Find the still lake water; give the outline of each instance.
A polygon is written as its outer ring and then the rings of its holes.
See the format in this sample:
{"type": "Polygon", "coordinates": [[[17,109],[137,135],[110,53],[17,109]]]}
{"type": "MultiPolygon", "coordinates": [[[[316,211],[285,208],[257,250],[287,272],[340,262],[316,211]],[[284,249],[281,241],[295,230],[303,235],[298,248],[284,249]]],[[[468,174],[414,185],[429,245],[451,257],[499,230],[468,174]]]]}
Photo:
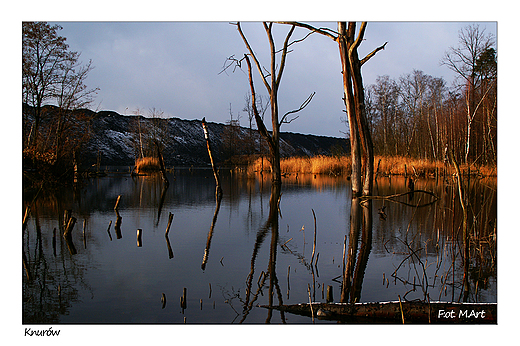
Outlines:
{"type": "MultiPolygon", "coordinates": [[[[227,170],[220,171],[224,198],[217,204],[214,179],[211,169],[178,169],[168,174],[170,184],[166,190],[159,176],[132,177],[127,173],[112,173],[105,177],[90,178],[71,188],[49,194],[24,194],[24,207],[32,202],[28,225],[23,235],[23,323],[312,323],[311,318],[278,312],[258,306],[304,303],[310,300],[325,302],[328,285],[332,288],[333,300],[368,302],[406,300],[497,302],[496,237],[497,200],[495,179],[472,179],[469,186],[471,258],[465,277],[462,256],[462,215],[455,182],[451,180],[418,179],[414,189],[433,192],[439,200],[425,193],[362,202],[351,200],[350,181],[340,177],[303,175],[284,178],[277,210],[270,214],[271,185],[269,175],[252,177],[227,170]],[[70,242],[63,237],[65,210],[71,210],[76,222],[70,242]],[[174,215],[169,234],[164,236],[170,212],[174,215]],[[469,290],[465,293],[463,278],[468,277],[469,290]],[[137,229],[143,230],[140,245],[137,240],[137,229]],[[312,257],[315,227],[316,222],[315,256],[312,257]],[[185,288],[186,294],[185,306],[180,305],[185,288]],[[117,213],[113,206],[121,195],[117,213]],[[384,205],[385,214],[378,213],[384,205]],[[343,284],[346,271],[348,280],[343,284]]],[[[405,177],[378,178],[375,195],[386,196],[407,192],[405,177]]]]}

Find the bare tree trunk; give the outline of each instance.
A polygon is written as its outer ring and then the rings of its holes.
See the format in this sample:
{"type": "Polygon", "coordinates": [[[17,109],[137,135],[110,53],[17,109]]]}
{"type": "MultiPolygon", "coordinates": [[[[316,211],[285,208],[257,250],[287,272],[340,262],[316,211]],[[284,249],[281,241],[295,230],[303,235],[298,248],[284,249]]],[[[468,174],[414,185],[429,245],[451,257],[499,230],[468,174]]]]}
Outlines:
{"type": "Polygon", "coordinates": [[[365,99],[362,81],[361,69],[361,65],[377,52],[380,49],[384,48],[384,45],[374,51],[361,61],[359,59],[357,49],[363,39],[364,33],[366,26],[366,22],[362,23],[357,39],[355,33],[356,26],[355,22],[349,22],[347,31],[345,21],[338,24],[340,52],[342,59],[345,96],[348,104],[347,111],[349,115],[349,125],[352,129],[354,122],[357,126],[357,137],[351,133],[352,172],[353,170],[352,183],[352,190],[354,195],[358,195],[361,191],[361,177],[362,171],[359,167],[360,159],[359,147],[361,143],[363,150],[363,157],[364,179],[362,190],[362,195],[368,195],[372,194],[374,169],[374,160],[373,145],[370,132],[366,118],[365,99]],[[346,77],[352,80],[351,89],[345,89],[349,87],[349,81],[344,82],[346,77]],[[350,69],[350,73],[344,72],[350,69]],[[354,136],[354,144],[352,142],[354,136]]]}
{"type": "Polygon", "coordinates": [[[350,138],[350,144],[352,172],[351,175],[352,193],[353,197],[360,195],[362,190],[361,173],[361,153],[358,125],[356,118],[356,110],[354,97],[352,93],[352,86],[350,69],[350,65],[348,61],[348,48],[349,44],[347,41],[346,25],[343,21],[337,24],[339,33],[338,40],[340,54],[342,66],[343,83],[344,93],[344,100],[346,108],[349,126],[350,138]]]}
{"type": "Polygon", "coordinates": [[[202,124],[205,138],[207,146],[208,153],[210,160],[215,179],[216,183],[216,195],[217,201],[222,195],[222,190],[221,186],[218,172],[216,169],[214,162],[210,143],[208,130],[207,129],[205,118],[202,119],[202,124]]]}

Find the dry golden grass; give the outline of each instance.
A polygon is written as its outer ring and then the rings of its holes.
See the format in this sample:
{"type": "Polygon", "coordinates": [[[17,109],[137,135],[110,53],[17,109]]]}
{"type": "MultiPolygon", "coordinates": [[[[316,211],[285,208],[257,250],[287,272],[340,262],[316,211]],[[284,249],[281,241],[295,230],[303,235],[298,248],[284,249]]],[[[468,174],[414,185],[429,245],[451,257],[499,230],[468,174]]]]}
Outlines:
{"type": "MultiPolygon", "coordinates": [[[[301,173],[320,174],[343,175],[350,174],[351,169],[350,166],[350,157],[345,156],[339,157],[324,156],[320,155],[321,156],[309,157],[297,157],[281,159],[280,165],[282,173],[301,173]]],[[[258,172],[262,170],[262,158],[258,158],[248,167],[248,171],[253,172],[258,172]]],[[[263,171],[271,171],[269,159],[263,158],[263,171]]]]}
{"type": "Polygon", "coordinates": [[[150,157],[146,157],[138,159],[137,159],[135,163],[137,173],[153,172],[158,171],[160,170],[160,166],[158,158],[150,157]]]}
{"type": "MultiPolygon", "coordinates": [[[[383,156],[376,156],[374,162],[374,173],[376,172],[379,164],[379,174],[384,176],[391,175],[409,175],[416,174],[422,176],[434,176],[437,174],[452,174],[453,170],[451,165],[446,165],[441,161],[433,161],[396,156],[387,157],[383,156]]],[[[350,156],[335,157],[321,155],[313,157],[300,157],[286,158],[281,160],[281,169],[282,173],[303,173],[316,174],[339,175],[351,175],[351,160],[350,156]]],[[[478,167],[470,166],[471,173],[486,176],[496,176],[496,167],[478,167]]],[[[257,158],[248,167],[249,172],[258,172],[262,171],[262,158],[257,158]]],[[[271,171],[269,160],[265,158],[263,160],[263,171],[271,171]]],[[[459,166],[463,173],[467,174],[468,166],[463,164],[459,166]]]]}

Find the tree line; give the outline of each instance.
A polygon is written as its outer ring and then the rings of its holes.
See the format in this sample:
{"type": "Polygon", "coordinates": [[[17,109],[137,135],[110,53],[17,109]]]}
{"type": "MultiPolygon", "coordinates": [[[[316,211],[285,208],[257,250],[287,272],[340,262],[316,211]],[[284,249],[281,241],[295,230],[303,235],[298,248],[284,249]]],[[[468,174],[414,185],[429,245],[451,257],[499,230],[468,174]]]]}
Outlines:
{"type": "Polygon", "coordinates": [[[442,77],[434,77],[419,70],[415,70],[396,79],[386,76],[379,76],[374,84],[366,88],[367,118],[370,124],[376,154],[403,156],[432,160],[447,160],[447,150],[452,150],[458,161],[468,164],[497,166],[497,63],[496,52],[493,47],[494,37],[486,34],[479,26],[466,26],[459,34],[460,47],[450,48],[441,62],[456,73],[457,77],[451,87],[442,77]]]}
{"type": "Polygon", "coordinates": [[[63,177],[71,175],[76,159],[75,155],[88,136],[88,121],[90,112],[85,111],[90,105],[98,89],[86,87],[85,81],[89,73],[93,68],[91,61],[82,64],[79,53],[70,50],[65,38],[57,33],[63,28],[57,24],[52,26],[45,22],[22,22],[22,138],[24,173],[26,167],[38,173],[41,180],[50,179],[54,176],[63,177]]]}

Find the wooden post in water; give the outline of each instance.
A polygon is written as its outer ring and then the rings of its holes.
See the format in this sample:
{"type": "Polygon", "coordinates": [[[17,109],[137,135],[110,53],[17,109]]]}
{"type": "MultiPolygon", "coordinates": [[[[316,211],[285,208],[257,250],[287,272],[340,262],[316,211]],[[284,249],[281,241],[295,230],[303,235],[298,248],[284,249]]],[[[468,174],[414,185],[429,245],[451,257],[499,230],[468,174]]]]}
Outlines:
{"type": "Polygon", "coordinates": [[[71,232],[76,222],[76,218],[75,218],[71,216],[68,221],[67,224],[66,228],[64,232],[64,237],[66,237],[71,236],[71,232]]]}
{"type": "Polygon", "coordinates": [[[333,290],[332,286],[328,285],[327,286],[327,297],[326,299],[327,303],[333,302],[333,290]]]}
{"type": "Polygon", "coordinates": [[[187,308],[187,290],[184,286],[183,290],[183,294],[180,299],[181,309],[182,307],[183,311],[187,308]]]}
{"type": "Polygon", "coordinates": [[[169,213],[169,217],[166,230],[165,232],[165,236],[168,236],[171,224],[173,220],[174,214],[170,212],[169,213]]]}
{"type": "Polygon", "coordinates": [[[213,156],[209,138],[209,134],[207,129],[207,125],[204,116],[202,120],[202,125],[206,142],[209,156],[212,168],[216,182],[216,194],[217,200],[222,194],[222,190],[219,177],[218,172],[214,164],[213,156]]]}
{"type": "Polygon", "coordinates": [[[166,297],[164,293],[162,293],[161,301],[162,303],[162,309],[164,309],[166,305],[166,297]]]}
{"type": "Polygon", "coordinates": [[[69,210],[65,210],[64,215],[63,226],[66,227],[69,221],[71,216],[72,210],[68,209],[69,210]]]}
{"type": "Polygon", "coordinates": [[[53,231],[53,239],[52,239],[53,253],[54,257],[56,257],[56,228],[54,228],[53,231]]]}
{"type": "Polygon", "coordinates": [[[137,229],[137,245],[138,247],[142,247],[142,229],[137,229]]]}
{"type": "Polygon", "coordinates": [[[117,209],[115,210],[116,214],[116,220],[114,226],[114,228],[117,240],[122,238],[122,234],[121,229],[122,218],[119,213],[117,209]]]}
{"type": "Polygon", "coordinates": [[[27,206],[25,212],[23,219],[22,233],[23,232],[24,232],[27,226],[27,224],[29,216],[30,210],[30,206],[27,206]]]}
{"type": "Polygon", "coordinates": [[[63,236],[65,240],[71,255],[75,255],[77,252],[75,247],[72,241],[72,233],[71,233],[77,219],[71,216],[68,222],[63,236]]]}

